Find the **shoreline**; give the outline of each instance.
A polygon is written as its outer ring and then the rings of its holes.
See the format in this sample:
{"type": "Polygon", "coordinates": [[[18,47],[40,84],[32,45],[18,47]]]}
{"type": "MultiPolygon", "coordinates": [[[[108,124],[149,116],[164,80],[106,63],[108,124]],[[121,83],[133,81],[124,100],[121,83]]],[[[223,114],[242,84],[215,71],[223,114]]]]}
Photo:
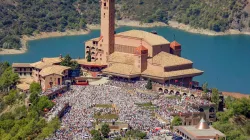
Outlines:
{"type": "MultiPolygon", "coordinates": [[[[21,44],[22,46],[19,50],[13,49],[2,49],[2,51],[0,51],[0,56],[3,55],[21,54],[26,53],[28,50],[27,42],[33,40],[37,40],[42,39],[55,37],[70,36],[81,35],[85,35],[89,33],[90,33],[91,30],[89,28],[85,30],[78,30],[80,31],[74,30],[68,30],[64,32],[42,32],[38,34],[31,36],[23,35],[20,39],[21,44]]],[[[94,30],[94,25],[93,28],[94,30]]]]}
{"type": "MultiPolygon", "coordinates": [[[[177,29],[191,33],[212,36],[232,35],[239,35],[241,34],[246,35],[250,35],[250,32],[242,32],[235,30],[231,29],[225,32],[217,32],[206,29],[196,28],[191,27],[190,25],[186,25],[182,23],[179,23],[175,21],[170,21],[166,24],[162,22],[146,23],[141,24],[141,22],[132,20],[125,19],[123,20],[117,20],[116,23],[116,28],[123,27],[121,26],[140,27],[144,28],[161,27],[168,27],[172,28],[177,29]]],[[[28,51],[27,41],[36,40],[47,38],[56,37],[68,36],[81,35],[85,35],[91,32],[91,30],[96,30],[100,29],[100,25],[99,24],[97,25],[87,25],[87,29],[85,30],[78,30],[80,31],[74,30],[67,30],[64,32],[42,32],[38,34],[36,34],[32,36],[23,35],[20,40],[22,45],[22,46],[19,50],[13,49],[3,49],[0,51],[0,55],[20,54],[22,54],[28,51]]]]}
{"type": "Polygon", "coordinates": [[[234,92],[222,92],[222,96],[223,95],[226,97],[230,96],[234,98],[240,99],[241,98],[249,98],[250,97],[250,93],[249,95],[247,94],[240,93],[234,92]]]}
{"type": "Polygon", "coordinates": [[[118,20],[120,21],[116,21],[116,25],[121,26],[141,27],[145,28],[156,27],[168,27],[172,28],[177,29],[191,33],[204,35],[213,36],[233,35],[250,35],[250,32],[241,32],[237,30],[233,29],[230,29],[224,32],[216,32],[208,29],[196,28],[189,26],[191,25],[186,25],[182,23],[178,23],[177,21],[168,21],[168,24],[162,22],[146,23],[141,24],[139,21],[127,20],[118,20]]]}

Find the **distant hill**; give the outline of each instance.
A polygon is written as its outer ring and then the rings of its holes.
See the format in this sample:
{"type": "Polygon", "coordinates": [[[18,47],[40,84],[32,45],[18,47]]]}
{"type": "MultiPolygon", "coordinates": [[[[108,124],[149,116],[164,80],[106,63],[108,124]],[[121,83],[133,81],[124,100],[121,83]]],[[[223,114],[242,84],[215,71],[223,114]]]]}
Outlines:
{"type": "MultiPolygon", "coordinates": [[[[218,32],[223,31],[230,29],[248,30],[250,26],[250,19],[248,15],[250,14],[250,0],[232,0],[153,0],[116,0],[116,11],[117,9],[116,16],[117,19],[128,19],[137,20],[143,22],[150,23],[156,21],[166,22],[166,24],[168,20],[175,20],[182,23],[189,24],[194,27],[199,27],[201,28],[213,30],[218,32]]],[[[82,14],[86,19],[90,23],[94,22],[95,23],[99,21],[94,19],[99,18],[99,5],[98,0],[78,0],[79,8],[82,14]]]]}
{"type": "MultiPolygon", "coordinates": [[[[99,0],[0,0],[0,48],[20,48],[20,36],[24,34],[30,34],[42,32],[60,31],[64,31],[67,29],[84,29],[86,24],[100,24],[100,8],[99,0]]],[[[147,23],[158,21],[167,23],[170,19],[196,27],[213,30],[218,32],[230,29],[236,29],[242,31],[250,31],[250,0],[171,0],[116,0],[116,18],[119,20],[126,19],[135,20],[147,23]]]]}

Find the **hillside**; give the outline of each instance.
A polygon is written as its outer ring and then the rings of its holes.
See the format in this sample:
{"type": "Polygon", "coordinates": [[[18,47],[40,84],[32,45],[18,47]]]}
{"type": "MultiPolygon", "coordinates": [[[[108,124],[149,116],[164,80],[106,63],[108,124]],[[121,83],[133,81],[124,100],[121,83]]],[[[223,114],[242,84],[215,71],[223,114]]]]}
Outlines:
{"type": "MultiPolygon", "coordinates": [[[[182,23],[189,24],[194,27],[198,27],[213,30],[219,32],[231,29],[245,30],[249,29],[250,23],[250,18],[247,17],[250,12],[250,6],[247,0],[205,0],[201,1],[193,0],[154,0],[154,3],[150,0],[117,0],[116,9],[117,10],[116,17],[118,19],[129,19],[149,23],[156,21],[159,21],[167,23],[168,20],[175,20],[182,23]]],[[[96,13],[99,13],[99,5],[98,0],[78,0],[79,8],[81,11],[82,15],[86,18],[88,22],[92,23],[96,17],[96,13]]],[[[93,22],[96,23],[97,20],[93,22]]]]}
{"type": "MultiPolygon", "coordinates": [[[[20,40],[20,36],[24,34],[31,35],[34,33],[58,31],[64,31],[68,29],[75,29],[77,30],[86,28],[86,24],[100,24],[100,17],[99,0],[0,0],[0,48],[13,48],[17,49],[21,47],[20,40]]],[[[231,29],[236,29],[242,31],[250,31],[250,7],[249,0],[205,0],[201,1],[193,0],[154,0],[152,3],[152,0],[116,0],[116,19],[121,20],[129,19],[147,23],[158,21],[167,23],[169,20],[173,20],[190,25],[196,28],[196,27],[213,30],[219,32],[231,29]]]]}

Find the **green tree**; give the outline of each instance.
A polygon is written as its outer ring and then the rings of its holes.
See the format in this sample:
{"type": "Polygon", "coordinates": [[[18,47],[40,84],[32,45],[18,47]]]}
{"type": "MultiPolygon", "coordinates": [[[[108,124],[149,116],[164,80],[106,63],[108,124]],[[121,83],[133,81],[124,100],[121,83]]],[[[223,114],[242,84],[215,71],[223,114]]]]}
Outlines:
{"type": "Polygon", "coordinates": [[[126,136],[129,137],[131,137],[136,139],[140,138],[138,139],[144,139],[146,137],[146,133],[142,132],[139,130],[130,130],[126,132],[126,136]]]}
{"type": "Polygon", "coordinates": [[[42,89],[40,84],[35,82],[31,83],[29,90],[30,93],[37,93],[37,94],[41,93],[42,89]]]}
{"type": "Polygon", "coordinates": [[[233,115],[233,111],[232,110],[228,110],[225,112],[217,112],[216,115],[217,119],[221,122],[226,123],[233,115]]]}
{"type": "Polygon", "coordinates": [[[116,137],[115,140],[122,140],[122,138],[120,137],[116,137]]]}
{"type": "Polygon", "coordinates": [[[103,140],[103,138],[99,132],[95,133],[93,133],[95,134],[91,136],[93,136],[93,140],[103,140]]]}
{"type": "Polygon", "coordinates": [[[0,77],[0,90],[5,91],[10,91],[8,90],[18,82],[19,78],[18,74],[14,73],[11,67],[9,67],[6,69],[5,70],[0,77]]]}
{"type": "Polygon", "coordinates": [[[86,21],[83,19],[81,19],[79,24],[79,28],[82,29],[86,28],[86,21]]]}
{"type": "Polygon", "coordinates": [[[92,136],[96,134],[97,133],[99,133],[99,131],[94,129],[90,131],[90,133],[92,136]]]}
{"type": "Polygon", "coordinates": [[[172,121],[171,126],[178,126],[182,124],[182,120],[179,116],[175,116],[172,121]]]}
{"type": "Polygon", "coordinates": [[[29,99],[32,104],[36,104],[38,102],[39,96],[39,92],[40,94],[42,90],[40,84],[38,83],[33,82],[30,86],[29,91],[31,93],[29,99]]]}
{"type": "Polygon", "coordinates": [[[232,107],[234,114],[239,115],[243,115],[249,118],[250,118],[250,99],[248,98],[241,98],[243,99],[239,99],[235,101],[232,103],[232,107]]]}
{"type": "Polygon", "coordinates": [[[145,138],[147,134],[143,132],[137,132],[136,134],[136,138],[139,137],[137,138],[144,139],[145,138]]]}
{"type": "Polygon", "coordinates": [[[79,68],[79,64],[75,61],[74,62],[68,53],[62,60],[61,65],[64,66],[71,67],[71,69],[75,69],[79,68]]]}
{"type": "Polygon", "coordinates": [[[206,93],[208,92],[208,83],[206,81],[202,86],[203,92],[206,93]]]}
{"type": "Polygon", "coordinates": [[[60,125],[60,122],[58,118],[55,118],[49,122],[47,126],[43,128],[41,134],[40,134],[36,137],[39,139],[44,139],[49,136],[53,133],[58,129],[59,129],[60,125]]]}
{"type": "Polygon", "coordinates": [[[146,86],[146,89],[151,90],[152,88],[152,80],[150,79],[149,78],[146,86]]]}
{"type": "Polygon", "coordinates": [[[5,103],[9,105],[13,105],[17,98],[17,91],[15,90],[11,90],[8,95],[4,97],[4,99],[5,103]]]}
{"type": "Polygon", "coordinates": [[[218,110],[219,100],[219,93],[218,89],[214,88],[212,90],[211,101],[216,104],[216,110],[218,110]]]}
{"type": "Polygon", "coordinates": [[[26,117],[27,115],[27,110],[25,106],[21,106],[21,107],[16,108],[14,112],[15,112],[15,117],[16,119],[20,119],[26,117]]]}
{"type": "Polygon", "coordinates": [[[42,111],[46,108],[49,109],[53,107],[53,105],[52,101],[49,100],[47,96],[44,96],[40,97],[36,107],[38,107],[36,108],[40,111],[42,111]]]}
{"type": "Polygon", "coordinates": [[[108,138],[110,130],[110,129],[108,124],[103,124],[101,127],[101,131],[102,135],[106,138],[108,138]]]}
{"type": "Polygon", "coordinates": [[[0,77],[4,71],[9,67],[10,67],[10,64],[7,62],[0,62],[0,77]]]}
{"type": "Polygon", "coordinates": [[[91,52],[89,50],[87,57],[87,62],[91,62],[91,52]]]}

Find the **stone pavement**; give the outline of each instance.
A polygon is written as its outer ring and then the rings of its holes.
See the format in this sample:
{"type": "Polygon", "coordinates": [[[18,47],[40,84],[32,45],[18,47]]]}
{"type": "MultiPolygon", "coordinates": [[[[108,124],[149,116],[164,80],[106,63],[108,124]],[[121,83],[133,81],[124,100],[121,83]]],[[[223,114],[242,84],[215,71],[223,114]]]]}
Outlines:
{"type": "Polygon", "coordinates": [[[172,136],[162,135],[160,136],[155,136],[149,140],[172,140],[172,136]]]}
{"type": "Polygon", "coordinates": [[[102,77],[101,79],[97,81],[89,82],[89,85],[101,85],[107,83],[109,81],[107,77],[102,77]]]}

